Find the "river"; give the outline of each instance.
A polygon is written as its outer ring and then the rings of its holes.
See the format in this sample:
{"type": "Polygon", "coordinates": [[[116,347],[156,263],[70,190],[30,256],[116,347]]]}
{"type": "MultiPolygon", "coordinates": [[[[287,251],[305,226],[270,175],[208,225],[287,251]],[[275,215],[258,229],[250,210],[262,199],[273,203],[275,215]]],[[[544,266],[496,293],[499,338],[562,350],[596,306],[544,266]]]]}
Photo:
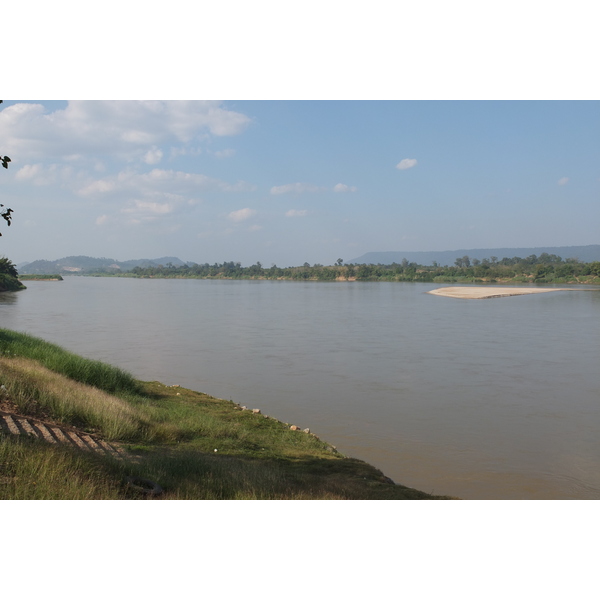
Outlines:
{"type": "Polygon", "coordinates": [[[27,281],[27,291],[0,294],[0,326],[36,335],[85,356],[118,365],[140,379],[180,385],[233,401],[312,431],[345,453],[373,464],[398,483],[430,492],[470,499],[600,499],[600,291],[586,291],[576,286],[570,291],[483,300],[463,300],[427,295],[437,284],[404,283],[170,280],[68,277],[62,282],[27,281]]]}

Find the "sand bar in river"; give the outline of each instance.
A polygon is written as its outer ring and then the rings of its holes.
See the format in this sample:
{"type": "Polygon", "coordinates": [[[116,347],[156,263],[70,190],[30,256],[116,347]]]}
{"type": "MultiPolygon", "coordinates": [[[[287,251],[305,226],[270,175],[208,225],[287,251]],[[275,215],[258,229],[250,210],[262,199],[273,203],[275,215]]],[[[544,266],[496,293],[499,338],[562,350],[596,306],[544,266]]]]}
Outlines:
{"type": "Polygon", "coordinates": [[[426,292],[430,294],[456,298],[477,299],[484,299],[511,296],[533,294],[548,292],[569,290],[571,288],[547,288],[515,287],[472,286],[465,287],[454,286],[450,287],[440,288],[426,292]]]}

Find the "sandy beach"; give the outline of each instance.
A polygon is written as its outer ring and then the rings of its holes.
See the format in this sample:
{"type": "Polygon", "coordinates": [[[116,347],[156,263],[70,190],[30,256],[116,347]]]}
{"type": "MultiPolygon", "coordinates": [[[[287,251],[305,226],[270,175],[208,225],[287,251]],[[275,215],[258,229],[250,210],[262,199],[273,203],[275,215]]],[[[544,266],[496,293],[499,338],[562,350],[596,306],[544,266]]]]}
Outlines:
{"type": "Polygon", "coordinates": [[[559,291],[566,291],[571,288],[542,288],[520,287],[504,287],[482,286],[474,286],[464,287],[454,286],[435,289],[428,292],[430,294],[455,298],[474,299],[484,299],[541,293],[559,291]]]}

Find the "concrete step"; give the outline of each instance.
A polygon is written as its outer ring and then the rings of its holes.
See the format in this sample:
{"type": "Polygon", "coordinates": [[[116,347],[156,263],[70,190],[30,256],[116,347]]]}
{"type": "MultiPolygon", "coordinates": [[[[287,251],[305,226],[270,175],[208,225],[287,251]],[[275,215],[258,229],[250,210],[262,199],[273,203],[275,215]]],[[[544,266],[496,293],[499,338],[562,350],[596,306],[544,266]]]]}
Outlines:
{"type": "Polygon", "coordinates": [[[94,436],[55,425],[51,425],[30,417],[12,414],[0,411],[0,433],[12,435],[27,435],[55,444],[68,444],[79,449],[109,456],[122,460],[135,458],[130,456],[121,448],[117,445],[109,443],[94,436]]]}

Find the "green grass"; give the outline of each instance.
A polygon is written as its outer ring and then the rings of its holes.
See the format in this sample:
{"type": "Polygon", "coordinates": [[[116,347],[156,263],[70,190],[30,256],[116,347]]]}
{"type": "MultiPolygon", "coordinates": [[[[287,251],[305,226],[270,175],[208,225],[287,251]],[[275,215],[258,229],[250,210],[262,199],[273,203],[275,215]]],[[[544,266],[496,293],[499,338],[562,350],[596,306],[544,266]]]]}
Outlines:
{"type": "Polygon", "coordinates": [[[109,439],[125,439],[132,440],[148,438],[149,423],[142,413],[129,402],[95,387],[80,383],[55,372],[30,359],[18,357],[0,357],[0,379],[11,401],[18,406],[21,412],[42,418],[46,417],[90,431],[97,431],[109,439]]]}
{"type": "Polygon", "coordinates": [[[290,425],[269,417],[241,409],[237,404],[180,387],[169,387],[157,382],[139,382],[119,369],[80,357],[39,339],[0,328],[0,384],[4,386],[0,399],[14,406],[19,413],[75,426],[122,443],[137,460],[118,464],[113,459],[88,456],[68,448],[51,447],[35,440],[16,440],[0,435],[0,498],[121,498],[140,497],[139,493],[123,485],[123,478],[128,475],[149,479],[161,484],[164,499],[432,499],[437,497],[392,483],[376,468],[362,461],[344,456],[313,434],[290,430],[290,425]]]}
{"type": "Polygon", "coordinates": [[[82,383],[96,387],[109,393],[129,393],[136,394],[140,392],[140,387],[137,381],[129,374],[122,370],[102,362],[87,359],[67,351],[56,345],[26,334],[0,328],[0,355],[9,356],[18,356],[33,359],[49,369],[82,383]]]}
{"type": "Polygon", "coordinates": [[[45,281],[51,280],[63,281],[63,277],[58,274],[20,274],[18,277],[19,280],[22,281],[36,280],[45,281]]]}
{"type": "Polygon", "coordinates": [[[128,497],[127,490],[123,484],[119,465],[113,464],[106,460],[101,460],[87,453],[77,451],[68,447],[50,445],[40,441],[26,438],[0,435],[0,500],[56,499],[64,500],[87,499],[118,499],[128,497]]]}

